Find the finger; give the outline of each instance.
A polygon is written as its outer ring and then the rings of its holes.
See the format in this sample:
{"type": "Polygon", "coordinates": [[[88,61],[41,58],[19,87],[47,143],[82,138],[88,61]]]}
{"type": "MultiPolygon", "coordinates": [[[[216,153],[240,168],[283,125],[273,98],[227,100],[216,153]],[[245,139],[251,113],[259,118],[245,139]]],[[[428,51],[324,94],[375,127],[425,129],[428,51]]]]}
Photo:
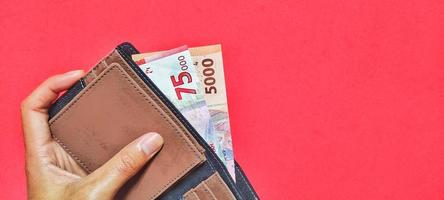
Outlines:
{"type": "Polygon", "coordinates": [[[59,93],[67,89],[83,76],[84,73],[83,70],[76,70],[65,73],[53,76],[49,78],[36,88],[24,102],[25,108],[33,110],[41,111],[45,111],[50,105],[57,97],[59,93]]]}
{"type": "Polygon", "coordinates": [[[50,135],[48,123],[48,114],[47,112],[50,105],[57,97],[59,93],[67,89],[74,84],[77,80],[81,78],[84,74],[82,70],[76,70],[67,73],[53,76],[46,80],[39,86],[23,101],[21,109],[22,111],[22,123],[25,140],[25,144],[27,149],[34,146],[42,145],[50,140],[50,135]]]}
{"type": "Polygon", "coordinates": [[[117,154],[101,167],[85,178],[83,184],[91,186],[93,191],[98,193],[95,195],[111,197],[112,199],[119,189],[134,175],[159,151],[163,144],[163,139],[158,133],[149,133],[140,137],[125,147],[117,154]]]}

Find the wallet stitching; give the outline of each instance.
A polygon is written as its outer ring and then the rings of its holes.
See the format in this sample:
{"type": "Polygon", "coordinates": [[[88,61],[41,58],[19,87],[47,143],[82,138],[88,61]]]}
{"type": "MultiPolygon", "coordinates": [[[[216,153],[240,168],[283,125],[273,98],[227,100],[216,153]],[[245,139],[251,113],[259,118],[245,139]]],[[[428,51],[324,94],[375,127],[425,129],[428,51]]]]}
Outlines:
{"type": "MultiPolygon", "coordinates": [[[[110,66],[108,71],[106,72],[93,83],[90,87],[85,89],[85,90],[81,95],[68,106],[66,110],[65,110],[56,117],[50,124],[51,125],[63,116],[72,106],[76,104],[76,102],[80,100],[82,96],[92,89],[98,82],[100,80],[104,77],[110,72],[115,69],[117,69],[120,71],[120,75],[124,77],[143,98],[159,113],[176,132],[179,133],[177,129],[167,119],[162,112],[160,112],[146,96],[133,84],[129,78],[125,76],[125,72],[120,69],[117,64],[113,66],[110,66]]],[[[161,193],[174,182],[179,178],[185,175],[185,172],[189,171],[193,167],[201,160],[196,160],[179,173],[179,175],[175,177],[166,183],[161,189],[148,198],[153,199],[161,193]]],[[[72,156],[91,174],[91,170],[87,167],[85,163],[80,160],[71,150],[53,134],[53,136],[57,142],[59,142],[66,151],[72,156]]],[[[192,148],[190,144],[189,145],[180,133],[179,136],[185,143],[195,154],[199,159],[200,157],[197,151],[192,148]]]]}
{"type": "Polygon", "coordinates": [[[62,141],[53,134],[52,135],[53,137],[56,141],[57,142],[63,147],[61,148],[64,148],[68,153],[70,155],[89,173],[93,172],[87,167],[85,163],[80,160],[77,155],[73,153],[62,141]]]}
{"type": "MultiPolygon", "coordinates": [[[[244,185],[246,185],[248,190],[253,194],[254,194],[254,193],[248,183],[248,182],[243,175],[244,174],[239,173],[239,174],[242,179],[246,184],[244,185]]],[[[237,165],[235,163],[235,167],[240,173],[241,171],[237,165]]]]}
{"type": "Polygon", "coordinates": [[[200,200],[200,199],[196,192],[194,191],[192,191],[192,195],[196,198],[194,199],[200,200]]]}
{"type": "Polygon", "coordinates": [[[208,187],[205,181],[200,184],[202,184],[201,187],[203,187],[204,192],[205,192],[211,196],[212,198],[212,200],[216,200],[216,197],[215,196],[208,187]]]}
{"type": "Polygon", "coordinates": [[[195,192],[194,190],[196,189],[193,188],[187,192],[183,195],[183,199],[186,200],[192,197],[191,196],[192,194],[195,198],[193,199],[199,199],[199,198],[195,192]]]}
{"type": "Polygon", "coordinates": [[[208,182],[210,178],[211,179],[216,179],[216,181],[224,187],[224,190],[222,192],[226,195],[231,197],[235,196],[231,193],[227,193],[226,189],[227,191],[227,189],[231,192],[226,184],[220,180],[222,179],[217,172],[211,176],[206,180],[204,181],[208,182]]]}

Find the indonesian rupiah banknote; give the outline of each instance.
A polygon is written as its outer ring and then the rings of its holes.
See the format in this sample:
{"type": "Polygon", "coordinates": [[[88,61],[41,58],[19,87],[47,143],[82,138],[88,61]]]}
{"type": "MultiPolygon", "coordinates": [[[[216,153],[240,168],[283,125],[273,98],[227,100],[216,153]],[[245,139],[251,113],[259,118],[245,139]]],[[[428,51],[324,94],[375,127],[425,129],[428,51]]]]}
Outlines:
{"type": "Polygon", "coordinates": [[[234,152],[233,149],[231,132],[229,118],[225,82],[221,45],[212,45],[208,46],[190,48],[190,52],[194,63],[196,67],[204,87],[204,96],[208,106],[213,124],[215,128],[217,139],[221,146],[226,164],[228,170],[235,180],[234,152]]]}
{"type": "MultiPolygon", "coordinates": [[[[222,56],[221,45],[210,45],[208,46],[194,47],[189,49],[193,63],[197,70],[200,81],[200,85],[204,95],[204,98],[208,107],[214,132],[215,138],[214,145],[220,148],[220,150],[215,150],[218,155],[225,164],[233,179],[235,179],[235,171],[234,156],[230,126],[226,93],[223,62],[222,56]]],[[[168,54],[169,51],[159,51],[157,52],[153,52],[133,55],[133,60],[140,64],[143,70],[142,63],[149,61],[150,58],[162,57],[162,55],[168,54]]],[[[166,86],[158,85],[161,89],[166,86]]],[[[214,148],[210,142],[208,143],[214,148]]]]}
{"type": "Polygon", "coordinates": [[[218,141],[217,143],[214,127],[212,123],[211,118],[204,96],[201,83],[187,47],[183,46],[178,48],[163,52],[164,53],[150,55],[136,61],[136,62],[142,70],[156,85],[167,97],[182,114],[213,149],[217,154],[223,154],[218,141]]]}

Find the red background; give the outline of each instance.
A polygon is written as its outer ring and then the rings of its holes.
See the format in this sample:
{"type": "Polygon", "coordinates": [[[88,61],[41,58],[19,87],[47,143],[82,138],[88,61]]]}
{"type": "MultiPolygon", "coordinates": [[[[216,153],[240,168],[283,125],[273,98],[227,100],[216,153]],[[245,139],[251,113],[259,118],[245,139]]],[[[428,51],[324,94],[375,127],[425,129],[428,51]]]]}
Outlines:
{"type": "Polygon", "coordinates": [[[50,75],[78,68],[87,69],[121,42],[130,41],[142,51],[167,49],[186,44],[192,46],[219,43],[223,44],[223,50],[234,145],[236,159],[241,163],[260,196],[267,199],[444,199],[444,44],[444,7],[441,1],[413,0],[348,0],[254,1],[194,1],[150,0],[126,2],[90,0],[86,1],[23,1],[1,0],[0,7],[0,122],[2,127],[0,145],[0,199],[26,199],[22,136],[19,115],[19,102],[38,84],[50,75]]]}

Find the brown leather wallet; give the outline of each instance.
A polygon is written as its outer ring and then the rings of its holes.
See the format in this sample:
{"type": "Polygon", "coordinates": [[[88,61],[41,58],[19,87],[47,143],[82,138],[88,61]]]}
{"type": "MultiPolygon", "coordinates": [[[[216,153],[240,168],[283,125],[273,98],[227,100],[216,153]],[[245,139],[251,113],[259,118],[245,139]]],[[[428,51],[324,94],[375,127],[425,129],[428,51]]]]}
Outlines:
{"type": "Polygon", "coordinates": [[[139,53],[130,43],[123,43],[102,60],[98,64],[52,105],[49,112],[50,116],[49,120],[51,132],[54,138],[77,162],[86,171],[90,173],[102,165],[126,145],[144,133],[151,131],[160,133],[164,139],[165,143],[161,151],[134,177],[121,189],[115,199],[259,199],[245,175],[236,162],[236,181],[232,180],[225,167],[209,146],[171,103],[131,59],[131,55],[139,53]]]}

